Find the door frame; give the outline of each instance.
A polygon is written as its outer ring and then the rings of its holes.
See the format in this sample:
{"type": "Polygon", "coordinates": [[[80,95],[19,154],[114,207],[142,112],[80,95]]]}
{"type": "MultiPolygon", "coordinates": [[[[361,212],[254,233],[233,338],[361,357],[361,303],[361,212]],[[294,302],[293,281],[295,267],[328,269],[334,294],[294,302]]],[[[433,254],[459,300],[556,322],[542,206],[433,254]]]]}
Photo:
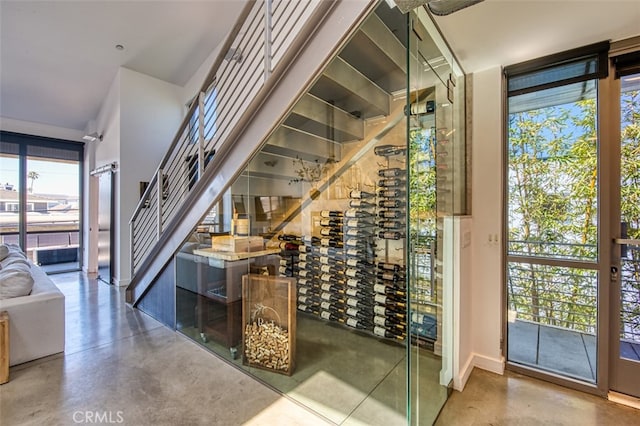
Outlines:
{"type": "MultiPolygon", "coordinates": [[[[614,61],[610,59],[609,64],[608,111],[607,117],[608,121],[603,129],[606,133],[608,142],[607,153],[610,157],[609,162],[610,190],[606,201],[610,207],[607,212],[609,219],[605,243],[609,250],[607,258],[610,262],[607,280],[609,287],[607,306],[609,307],[608,330],[609,335],[606,344],[608,353],[607,374],[607,390],[610,398],[611,393],[628,396],[632,398],[640,398],[640,393],[633,395],[628,394],[624,389],[630,387],[628,383],[629,377],[640,376],[640,361],[635,366],[632,361],[625,361],[620,358],[620,328],[621,292],[620,279],[612,279],[611,267],[621,271],[621,246],[614,242],[614,238],[622,238],[619,219],[621,206],[620,185],[621,159],[621,111],[620,107],[621,89],[621,79],[616,77],[616,70],[614,61]]],[[[610,58],[635,51],[640,51],[640,36],[632,40],[623,42],[621,47],[613,46],[610,52],[610,58]]]]}

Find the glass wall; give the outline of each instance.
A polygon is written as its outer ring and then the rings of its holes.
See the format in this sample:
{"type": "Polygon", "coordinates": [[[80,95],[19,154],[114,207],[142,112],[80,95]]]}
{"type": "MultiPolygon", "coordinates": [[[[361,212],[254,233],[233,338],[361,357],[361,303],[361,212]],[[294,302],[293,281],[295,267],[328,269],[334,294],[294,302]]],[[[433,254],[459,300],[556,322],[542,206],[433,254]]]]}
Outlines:
{"type": "Polygon", "coordinates": [[[80,269],[80,207],[82,154],[83,148],[81,144],[24,135],[2,132],[0,179],[2,186],[0,192],[0,242],[20,245],[30,259],[48,272],[59,272],[80,269]]]}
{"type": "Polygon", "coordinates": [[[598,159],[597,98],[598,82],[607,66],[607,60],[602,58],[601,51],[608,49],[608,43],[585,47],[583,52],[568,52],[560,60],[557,55],[529,62],[537,66],[514,65],[506,69],[508,94],[507,133],[507,220],[508,232],[507,253],[508,360],[512,365],[542,370],[554,374],[592,383],[597,381],[598,296],[599,270],[598,236],[600,167],[598,159]]]}
{"type": "Polygon", "coordinates": [[[452,371],[451,313],[444,269],[446,240],[444,220],[463,208],[464,188],[464,130],[464,77],[430,36],[435,31],[425,11],[404,15],[382,2],[329,65],[251,160],[176,256],[176,329],[295,400],[336,423],[377,425],[432,424],[445,401],[452,371]]]}

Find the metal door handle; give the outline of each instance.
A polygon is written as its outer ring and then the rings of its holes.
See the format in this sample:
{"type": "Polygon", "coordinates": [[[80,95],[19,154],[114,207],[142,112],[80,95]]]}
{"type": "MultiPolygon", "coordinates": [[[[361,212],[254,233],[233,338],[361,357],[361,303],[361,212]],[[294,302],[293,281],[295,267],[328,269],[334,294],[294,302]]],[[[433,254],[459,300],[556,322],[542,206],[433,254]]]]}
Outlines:
{"type": "Polygon", "coordinates": [[[640,239],[632,239],[620,238],[616,238],[612,240],[615,244],[624,245],[633,245],[640,246],[640,239]]]}

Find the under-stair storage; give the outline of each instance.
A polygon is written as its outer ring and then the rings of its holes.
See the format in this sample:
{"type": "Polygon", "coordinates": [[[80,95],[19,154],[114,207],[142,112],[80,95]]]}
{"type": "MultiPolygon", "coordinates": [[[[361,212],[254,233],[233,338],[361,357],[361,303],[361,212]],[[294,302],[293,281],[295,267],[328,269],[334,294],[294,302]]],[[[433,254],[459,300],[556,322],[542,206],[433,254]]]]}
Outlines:
{"type": "MultiPolygon", "coordinates": [[[[188,223],[176,224],[167,242],[176,246],[172,253],[176,267],[176,327],[179,332],[336,423],[350,420],[367,424],[431,423],[447,395],[452,361],[450,341],[444,338],[451,319],[443,310],[446,305],[444,254],[444,218],[456,214],[454,195],[464,188],[464,172],[457,165],[465,151],[464,129],[460,127],[464,88],[460,72],[446,59],[430,36],[435,29],[421,24],[428,18],[423,12],[404,15],[383,1],[363,20],[301,92],[289,96],[295,100],[272,124],[272,128],[244,154],[221,146],[194,147],[189,167],[206,168],[189,174],[197,179],[186,198],[200,197],[187,207],[201,214],[179,241],[177,230],[187,229],[188,223]],[[226,250],[226,246],[211,243],[212,237],[241,242],[241,238],[261,242],[263,250],[226,250]],[[265,284],[253,293],[247,289],[251,282],[265,284]],[[238,160],[244,165],[231,173],[231,162],[238,160]],[[275,291],[274,283],[287,290],[275,291]],[[203,154],[216,151],[211,159],[203,154]],[[237,292],[244,281],[244,293],[237,292]]],[[[153,204],[163,197],[157,190],[146,193],[153,204]]],[[[200,128],[208,128],[206,112],[202,113],[200,128]]],[[[157,176],[172,188],[173,177],[157,176]]],[[[244,121],[245,131],[250,133],[254,122],[244,121]]],[[[207,93],[218,93],[214,83],[207,93]]],[[[151,270],[142,260],[140,270],[151,270]]],[[[286,3],[273,3],[274,11],[286,3]]]]}

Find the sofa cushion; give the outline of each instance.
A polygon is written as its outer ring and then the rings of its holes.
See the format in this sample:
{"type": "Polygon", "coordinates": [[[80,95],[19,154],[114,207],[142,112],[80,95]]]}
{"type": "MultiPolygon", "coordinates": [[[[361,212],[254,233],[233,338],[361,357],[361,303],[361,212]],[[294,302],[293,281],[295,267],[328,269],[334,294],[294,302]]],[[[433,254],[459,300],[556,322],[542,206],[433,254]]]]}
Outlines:
{"type": "Polygon", "coordinates": [[[16,261],[0,269],[0,299],[6,299],[29,295],[33,287],[34,282],[29,265],[21,262],[16,261]]]}
{"type": "Polygon", "coordinates": [[[0,262],[0,269],[4,269],[13,264],[20,264],[24,265],[28,267],[30,266],[28,259],[23,256],[19,253],[14,252],[10,251],[8,255],[0,262]]]}

